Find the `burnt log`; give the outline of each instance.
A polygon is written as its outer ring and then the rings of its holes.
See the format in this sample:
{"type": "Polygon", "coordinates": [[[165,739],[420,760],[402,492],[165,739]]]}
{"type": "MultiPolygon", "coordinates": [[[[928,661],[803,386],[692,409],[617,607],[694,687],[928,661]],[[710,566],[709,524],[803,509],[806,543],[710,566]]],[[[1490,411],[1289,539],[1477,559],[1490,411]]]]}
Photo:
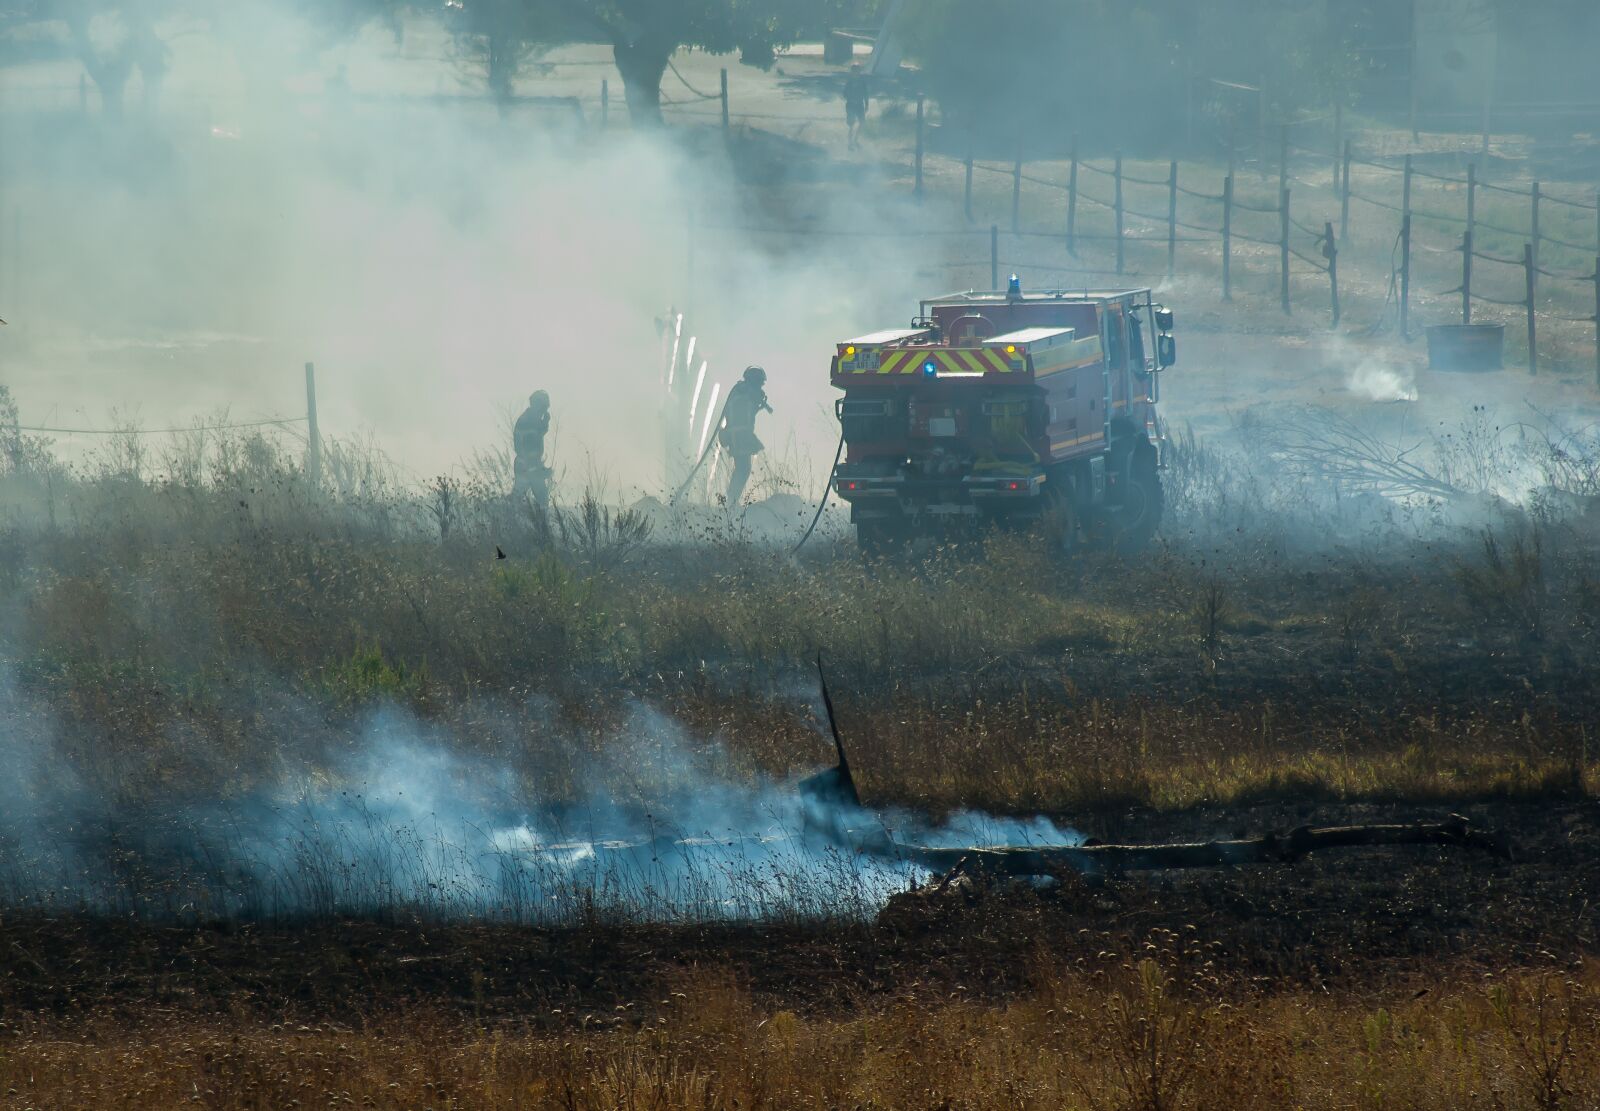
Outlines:
{"type": "Polygon", "coordinates": [[[964,848],[922,848],[894,843],[891,854],[947,875],[974,870],[1014,876],[1048,876],[1070,871],[1093,877],[1131,871],[1227,867],[1245,864],[1292,863],[1311,853],[1332,849],[1412,845],[1439,845],[1481,851],[1509,859],[1510,847],[1501,837],[1473,829],[1466,818],[1453,814],[1447,821],[1312,828],[1302,826],[1285,833],[1268,833],[1258,838],[1175,844],[1086,844],[1072,847],[994,846],[964,848]]]}

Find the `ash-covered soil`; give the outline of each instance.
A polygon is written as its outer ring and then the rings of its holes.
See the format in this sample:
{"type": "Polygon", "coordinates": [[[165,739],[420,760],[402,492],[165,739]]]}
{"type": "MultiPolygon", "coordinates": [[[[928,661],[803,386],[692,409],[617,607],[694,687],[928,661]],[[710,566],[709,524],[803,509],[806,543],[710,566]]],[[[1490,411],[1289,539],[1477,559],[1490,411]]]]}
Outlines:
{"type": "MultiPolygon", "coordinates": [[[[354,1021],[395,1008],[424,1007],[494,1019],[549,1023],[638,1021],[690,971],[724,970],[775,1006],[841,1011],[880,996],[1002,998],[1033,986],[1043,963],[1096,965],[1153,950],[1207,960],[1228,982],[1353,988],[1414,983],[1421,991],[1437,978],[1594,955],[1600,935],[1600,802],[1485,802],[1457,808],[1479,827],[1507,835],[1515,846],[1511,860],[1441,846],[1328,852],[1291,865],[1132,875],[1094,887],[1071,879],[1046,891],[1013,884],[965,887],[900,899],[873,923],[643,926],[606,925],[557,931],[506,926],[362,921],[154,926],[110,919],[10,916],[0,923],[0,1018],[62,1020],[82,1015],[247,1013],[286,1020],[354,1021]]],[[[1276,803],[1246,808],[1104,815],[1080,825],[1099,837],[1151,841],[1228,837],[1271,829],[1443,817],[1451,807],[1276,803]]]]}

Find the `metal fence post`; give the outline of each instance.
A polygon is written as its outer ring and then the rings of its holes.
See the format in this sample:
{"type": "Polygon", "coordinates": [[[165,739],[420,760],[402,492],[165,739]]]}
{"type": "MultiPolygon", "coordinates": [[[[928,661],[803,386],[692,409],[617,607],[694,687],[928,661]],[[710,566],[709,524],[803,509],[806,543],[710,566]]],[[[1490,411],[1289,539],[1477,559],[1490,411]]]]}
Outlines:
{"type": "Polygon", "coordinates": [[[1350,171],[1352,156],[1351,140],[1345,139],[1343,146],[1343,165],[1341,197],[1340,229],[1340,242],[1348,240],[1350,198],[1351,191],[1350,178],[1350,171]]]}
{"type": "Polygon", "coordinates": [[[991,255],[991,281],[990,290],[997,290],[999,286],[999,229],[997,224],[992,224],[990,237],[991,255]]]}
{"type": "Polygon", "coordinates": [[[1290,218],[1289,214],[1290,192],[1286,187],[1280,194],[1280,290],[1282,311],[1286,314],[1291,313],[1289,275],[1289,240],[1290,218]]]}
{"type": "Polygon", "coordinates": [[[1595,363],[1596,387],[1600,389],[1600,256],[1596,256],[1595,264],[1594,283],[1595,287],[1594,319],[1595,323],[1595,363]]]}
{"type": "Polygon", "coordinates": [[[1463,278],[1461,290],[1462,296],[1462,324],[1471,324],[1471,285],[1473,250],[1472,242],[1473,238],[1472,233],[1469,229],[1463,235],[1462,251],[1463,255],[1463,278]]]}
{"type": "Polygon", "coordinates": [[[725,133],[730,130],[730,117],[728,83],[728,71],[725,67],[720,70],[720,91],[722,127],[725,133]]]}
{"type": "Polygon", "coordinates": [[[1402,340],[1410,340],[1408,326],[1411,259],[1411,215],[1407,213],[1402,216],[1401,231],[1401,261],[1399,281],[1400,288],[1399,305],[1399,323],[1402,340]]]}
{"type": "Polygon", "coordinates": [[[609,107],[609,84],[607,79],[602,79],[602,83],[600,96],[601,108],[601,125],[603,130],[608,125],[609,107]]]}
{"type": "Polygon", "coordinates": [[[1532,243],[1527,243],[1524,249],[1524,261],[1527,323],[1528,361],[1530,376],[1536,376],[1538,371],[1536,308],[1536,274],[1534,250],[1532,243]]]}
{"type": "Polygon", "coordinates": [[[1022,180],[1023,157],[1020,146],[1014,161],[1013,174],[1013,190],[1011,220],[1012,233],[1015,235],[1020,233],[1020,203],[1022,180]]]}
{"type": "Polygon", "coordinates": [[[1332,328],[1337,329],[1341,318],[1341,312],[1338,283],[1338,248],[1334,238],[1332,221],[1327,221],[1324,227],[1324,247],[1327,260],[1330,283],[1331,300],[1332,328]]]}
{"type": "Polygon", "coordinates": [[[1079,167],[1078,140],[1076,134],[1072,140],[1070,155],[1070,166],[1068,190],[1067,234],[1067,249],[1070,254],[1076,255],[1076,214],[1078,190],[1078,171],[1079,167]]]}
{"type": "Polygon", "coordinates": [[[1114,177],[1115,181],[1114,200],[1116,252],[1116,272],[1120,275],[1124,272],[1125,264],[1123,179],[1122,151],[1116,150],[1115,155],[1114,177]]]}
{"type": "Polygon", "coordinates": [[[924,125],[925,121],[924,96],[920,93],[917,98],[915,165],[914,195],[920,201],[923,196],[924,125]]]}
{"type": "Polygon", "coordinates": [[[1223,301],[1231,301],[1231,235],[1232,203],[1234,184],[1234,177],[1230,174],[1224,179],[1223,194],[1222,262],[1223,301]]]}
{"type": "Polygon", "coordinates": [[[1169,165],[1168,257],[1166,274],[1169,279],[1175,277],[1178,185],[1178,161],[1172,160],[1169,165]]]}

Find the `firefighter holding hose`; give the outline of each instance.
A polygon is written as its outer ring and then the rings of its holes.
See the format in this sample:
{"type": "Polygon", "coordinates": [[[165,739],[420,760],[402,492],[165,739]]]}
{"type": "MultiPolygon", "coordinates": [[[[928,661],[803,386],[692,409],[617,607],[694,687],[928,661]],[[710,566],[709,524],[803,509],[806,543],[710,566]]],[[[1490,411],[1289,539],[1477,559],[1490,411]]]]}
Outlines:
{"type": "Polygon", "coordinates": [[[733,469],[726,495],[726,505],[731,508],[739,504],[750,476],[753,458],[765,448],[753,430],[759,412],[773,413],[764,390],[766,372],[761,367],[751,366],[746,369],[741,380],[729,392],[725,405],[722,424],[718,432],[718,441],[733,463],[733,469]]]}

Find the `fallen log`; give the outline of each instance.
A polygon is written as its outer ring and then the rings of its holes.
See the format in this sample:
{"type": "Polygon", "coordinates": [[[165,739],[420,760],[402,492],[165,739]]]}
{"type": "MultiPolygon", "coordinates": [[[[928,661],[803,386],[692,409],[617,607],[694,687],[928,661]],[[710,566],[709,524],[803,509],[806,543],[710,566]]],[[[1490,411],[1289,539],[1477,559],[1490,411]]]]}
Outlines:
{"type": "MultiPolygon", "coordinates": [[[[1087,843],[1079,846],[989,846],[962,848],[927,848],[891,843],[893,855],[947,876],[972,869],[1014,876],[1050,876],[1071,870],[1090,877],[1130,871],[1226,867],[1244,864],[1294,862],[1311,853],[1330,849],[1408,845],[1442,845],[1480,851],[1510,859],[1510,846],[1501,838],[1472,828],[1465,817],[1453,814],[1447,821],[1314,828],[1301,826],[1286,833],[1270,833],[1250,839],[1152,845],[1087,843]]],[[[867,851],[883,851],[882,844],[867,851]]]]}

